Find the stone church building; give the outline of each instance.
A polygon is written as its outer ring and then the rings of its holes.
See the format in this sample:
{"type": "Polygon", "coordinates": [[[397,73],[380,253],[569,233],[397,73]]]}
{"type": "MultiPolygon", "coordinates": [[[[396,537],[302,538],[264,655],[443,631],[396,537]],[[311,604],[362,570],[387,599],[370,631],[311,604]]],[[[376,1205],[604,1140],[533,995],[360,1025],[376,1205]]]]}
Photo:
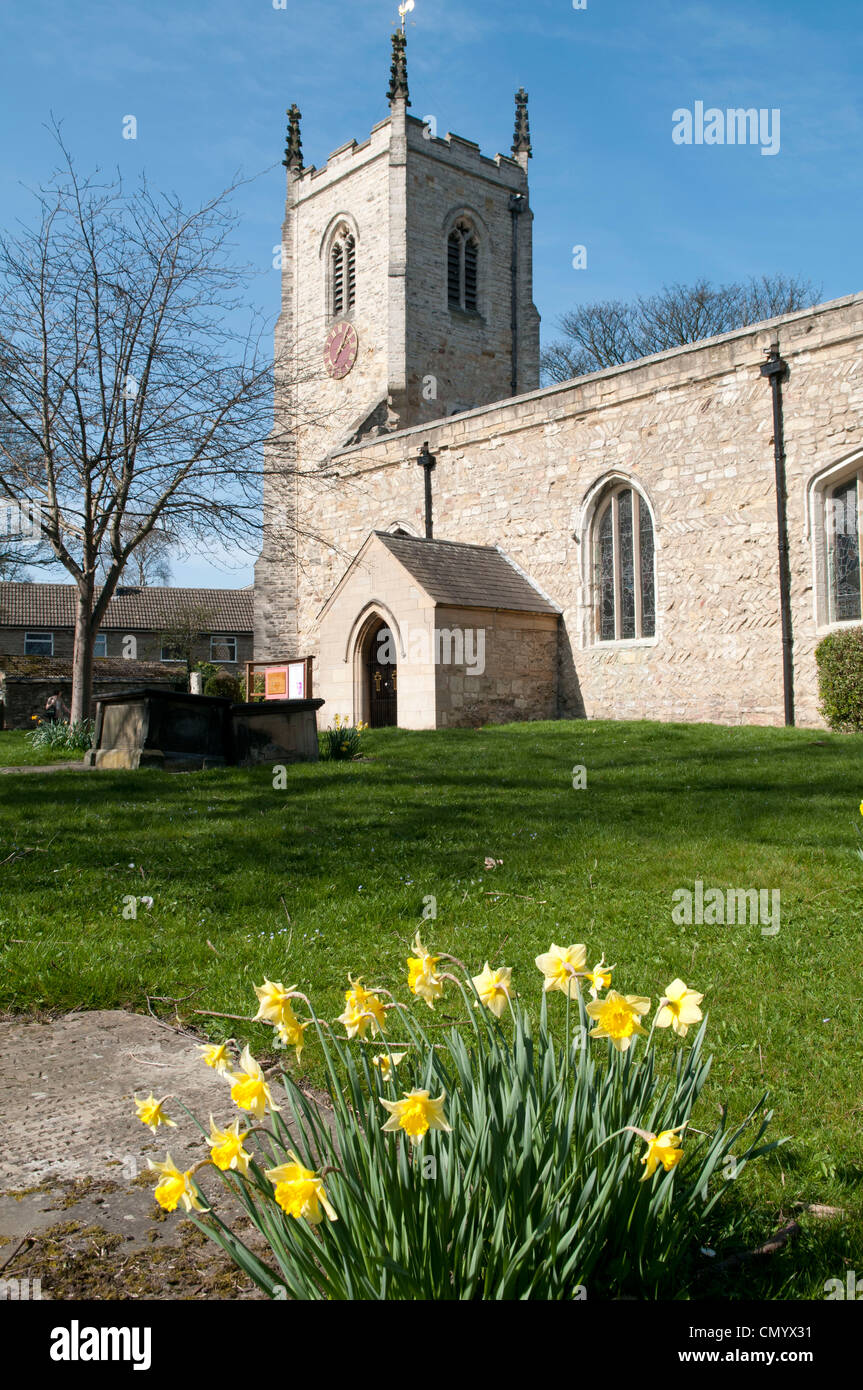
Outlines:
{"type": "Polygon", "coordinates": [[[291,109],[286,155],[287,195],[282,241],[283,299],[277,330],[276,426],[265,466],[264,542],[255,581],[255,659],[315,656],[315,693],[326,700],[325,714],[423,728],[541,718],[576,717],[819,725],[815,646],[833,627],[860,624],[863,505],[863,294],[539,390],[539,317],[532,301],[532,222],[527,178],[531,152],[526,93],[518,92],[512,155],[484,156],[476,144],[410,116],[405,35],[395,34],[388,113],[363,143],[340,146],[321,169],[303,166],[299,111],[291,109]]]}

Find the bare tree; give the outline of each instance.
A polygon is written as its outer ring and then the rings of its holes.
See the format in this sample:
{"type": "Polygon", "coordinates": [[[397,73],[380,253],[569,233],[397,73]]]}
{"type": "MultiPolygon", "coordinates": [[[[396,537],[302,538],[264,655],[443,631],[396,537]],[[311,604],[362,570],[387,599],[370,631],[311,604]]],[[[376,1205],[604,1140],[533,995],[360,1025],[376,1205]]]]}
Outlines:
{"type": "Polygon", "coordinates": [[[37,536],[32,535],[26,522],[16,530],[14,504],[6,509],[0,501],[0,582],[31,582],[30,567],[42,567],[52,562],[54,558],[37,536]]]}
{"type": "MultiPolygon", "coordinates": [[[[137,545],[127,560],[123,576],[124,582],[141,587],[170,584],[171,575],[171,555],[175,539],[165,527],[154,527],[137,545]]],[[[121,525],[121,536],[125,540],[134,534],[140,524],[140,518],[125,516],[121,525]]],[[[110,567],[110,554],[107,558],[107,566],[110,567]]]]}
{"type": "MultiPolygon", "coordinates": [[[[78,586],[71,718],[87,716],[92,688],[93,640],[128,560],[160,528],[186,540],[254,546],[259,534],[263,442],[270,439],[268,472],[291,471],[293,420],[280,409],[274,431],[272,407],[273,360],[255,315],[242,333],[236,326],[246,316],[248,272],[231,263],[231,188],[189,212],[174,195],[155,194],[144,180],[128,193],[121,180],[79,175],[57,132],[64,161],[48,185],[38,191],[39,223],[0,240],[0,498],[40,504],[42,537],[78,586]]],[[[280,370],[282,381],[297,370],[297,352],[280,370]]]]}
{"type": "Polygon", "coordinates": [[[563,337],[549,344],[542,354],[541,367],[545,382],[561,382],[740,328],[818,303],[821,291],[806,280],[779,274],[716,287],[702,279],[689,286],[677,284],[665,287],[656,295],[640,297],[631,302],[605,301],[590,303],[563,315],[558,323],[563,337]]]}
{"type": "Polygon", "coordinates": [[[181,660],[185,662],[187,677],[191,674],[195,648],[208,631],[212,629],[214,619],[211,611],[206,605],[191,602],[176,611],[160,635],[161,646],[172,652],[175,660],[181,660]]]}

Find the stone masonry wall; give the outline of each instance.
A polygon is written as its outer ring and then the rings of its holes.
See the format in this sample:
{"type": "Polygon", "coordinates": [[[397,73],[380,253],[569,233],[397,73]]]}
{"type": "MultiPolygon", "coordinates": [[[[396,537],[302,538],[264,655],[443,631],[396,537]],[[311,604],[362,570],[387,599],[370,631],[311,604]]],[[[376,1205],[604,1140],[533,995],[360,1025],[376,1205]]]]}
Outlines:
{"type": "MultiPolygon", "coordinates": [[[[288,174],[285,219],[282,232],[282,308],[276,331],[277,378],[275,427],[265,455],[262,553],[255,570],[255,654],[258,659],[305,653],[305,597],[320,592],[316,543],[302,537],[312,529],[306,507],[307,488],[295,475],[311,476],[317,516],[324,511],[328,537],[364,482],[334,465],[333,453],[365,430],[397,429],[465,407],[505,398],[511,392],[511,192],[527,193],[527,176],[518,162],[505,157],[485,158],[474,143],[452,136],[428,141],[422,124],[398,103],[362,144],[351,141],[331,154],[325,166],[288,174]],[[330,325],[328,256],[332,233],[343,218],[356,237],[356,306],[338,316],[352,321],[359,339],[357,363],[342,381],[329,378],[323,364],[323,347],[330,325]],[[460,210],[473,214],[480,233],[480,314],[451,313],[447,304],[446,220],[460,210]],[[423,397],[423,381],[435,377],[434,400],[423,397]]],[[[531,212],[519,216],[519,384],[526,391],[538,383],[539,319],[532,301],[531,212]]]]}
{"type": "Polygon", "coordinates": [[[277,389],[276,429],[266,452],[263,507],[264,539],[255,581],[255,654],[260,660],[299,652],[295,609],[297,570],[303,559],[295,556],[296,530],[305,524],[289,472],[295,466],[319,473],[332,449],[353,433],[388,392],[390,122],[381,122],[362,146],[353,141],[333,153],[323,169],[307,168],[299,179],[288,173],[286,213],[282,234],[282,309],[276,328],[275,342],[280,378],[277,389]],[[357,364],[343,381],[333,381],[323,367],[323,350],[330,325],[328,252],[333,231],[344,216],[356,237],[356,308],[339,316],[353,322],[359,341],[357,364]],[[283,435],[288,417],[296,430],[288,448],[283,435]]]}
{"type": "Polygon", "coordinates": [[[557,675],[558,621],[554,616],[472,609],[438,607],[434,620],[439,631],[462,632],[463,651],[474,659],[460,664],[437,664],[437,727],[453,727],[554,718],[557,711],[557,675]],[[481,663],[476,659],[481,650],[485,660],[481,663]],[[476,632],[482,630],[482,648],[476,632]]]}
{"type": "MultiPolygon", "coordinates": [[[[408,213],[407,384],[411,421],[433,420],[512,395],[511,268],[512,224],[510,197],[514,193],[528,194],[525,171],[512,158],[484,158],[476,145],[452,135],[444,139],[425,139],[421,122],[408,121],[408,213]],[[460,213],[471,218],[479,238],[478,313],[470,314],[448,307],[447,236],[460,213]],[[431,400],[423,397],[423,384],[431,376],[436,394],[431,400]]],[[[528,209],[519,216],[519,389],[527,392],[539,386],[539,317],[532,301],[531,214],[528,209]]]]}
{"type": "Polygon", "coordinates": [[[348,449],[335,460],[342,478],[341,495],[305,487],[300,504],[309,528],[325,539],[303,543],[297,604],[302,646],[315,651],[317,612],[370,531],[402,520],[422,535],[422,473],[413,460],[425,438],[438,459],[433,483],[436,535],[451,540],[500,545],[562,609],[558,707],[561,715],[776,724],[783,718],[776,517],[770,385],[758,372],[767,349],[776,341],[791,370],[784,391],[797,720],[800,724],[819,725],[814,647],[825,629],[815,613],[813,540],[808,521],[808,487],[814,475],[863,448],[863,294],[732,334],[348,449]],[[641,642],[599,644],[594,635],[590,548],[592,504],[605,480],[631,479],[648,500],[656,525],[657,637],[641,642]]]}

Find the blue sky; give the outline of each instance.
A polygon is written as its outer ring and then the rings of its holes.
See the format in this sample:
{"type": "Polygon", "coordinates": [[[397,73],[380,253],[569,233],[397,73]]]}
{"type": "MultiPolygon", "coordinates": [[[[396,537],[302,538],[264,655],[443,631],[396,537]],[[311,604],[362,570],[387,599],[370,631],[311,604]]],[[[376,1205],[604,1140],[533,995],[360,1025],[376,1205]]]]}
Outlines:
{"type": "MultiPolygon", "coordinates": [[[[479,143],[486,154],[510,151],[514,90],[524,84],[530,95],[535,295],[548,339],[561,312],[585,300],[630,296],[703,275],[718,281],[775,271],[804,275],[822,286],[825,300],[863,289],[860,84],[863,44],[857,0],[589,0],[577,11],[570,0],[418,0],[408,28],[412,113],[479,143]],[[781,149],[771,158],[752,146],[680,146],[671,140],[673,110],[707,106],[780,109],[781,149]],[[587,269],[572,269],[572,247],[587,247],[587,269]]],[[[390,43],[398,0],[285,0],[185,0],[3,0],[0,16],[2,147],[0,151],[0,220],[6,226],[30,213],[29,187],[49,175],[56,156],[46,124],[54,113],[81,169],[118,167],[195,202],[224,187],[237,172],[261,176],[240,190],[237,258],[260,267],[256,301],[271,314],[278,308],[278,274],[270,267],[282,217],[285,108],[295,100],[303,112],[304,161],[321,166],[331,150],[353,137],[361,140],[386,111],[390,43]],[[137,139],[122,139],[123,117],[136,116],[137,139]]],[[[232,586],[252,579],[248,558],[227,569],[200,556],[175,564],[174,582],[232,586]]]]}

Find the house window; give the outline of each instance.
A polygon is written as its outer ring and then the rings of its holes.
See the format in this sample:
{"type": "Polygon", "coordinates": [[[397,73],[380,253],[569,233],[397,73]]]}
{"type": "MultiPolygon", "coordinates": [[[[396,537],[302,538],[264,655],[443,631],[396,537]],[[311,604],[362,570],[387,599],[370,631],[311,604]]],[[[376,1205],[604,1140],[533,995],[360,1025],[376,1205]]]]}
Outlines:
{"type": "Polygon", "coordinates": [[[98,633],[94,639],[93,652],[94,657],[101,658],[107,657],[107,636],[103,633],[98,633]]]}
{"type": "Polygon", "coordinates": [[[828,584],[829,621],[835,623],[860,621],[863,610],[861,603],[861,532],[863,485],[863,471],[829,490],[826,499],[827,578],[828,584]]]}
{"type": "Polygon", "coordinates": [[[237,641],[236,636],[212,635],[210,641],[210,658],[211,662],[236,663],[237,659],[237,641]]]}
{"type": "Polygon", "coordinates": [[[453,229],[448,238],[448,262],[447,277],[449,306],[469,312],[478,312],[478,274],[479,244],[475,233],[469,223],[461,220],[453,229]]]}
{"type": "Polygon", "coordinates": [[[653,527],[648,506],[635,490],[623,486],[612,492],[600,507],[597,517],[595,536],[595,605],[597,638],[604,642],[649,638],[655,636],[655,572],[653,527]]]}
{"type": "Polygon", "coordinates": [[[338,232],[331,251],[331,313],[335,318],[353,309],[355,304],[356,281],[355,240],[347,227],[341,227],[338,232]]]}
{"type": "Polygon", "coordinates": [[[25,633],[25,655],[53,657],[54,653],[54,637],[53,632],[35,631],[25,633]]]}
{"type": "Polygon", "coordinates": [[[163,662],[186,662],[186,653],[182,651],[176,646],[167,645],[163,643],[160,649],[160,660],[163,662]]]}

